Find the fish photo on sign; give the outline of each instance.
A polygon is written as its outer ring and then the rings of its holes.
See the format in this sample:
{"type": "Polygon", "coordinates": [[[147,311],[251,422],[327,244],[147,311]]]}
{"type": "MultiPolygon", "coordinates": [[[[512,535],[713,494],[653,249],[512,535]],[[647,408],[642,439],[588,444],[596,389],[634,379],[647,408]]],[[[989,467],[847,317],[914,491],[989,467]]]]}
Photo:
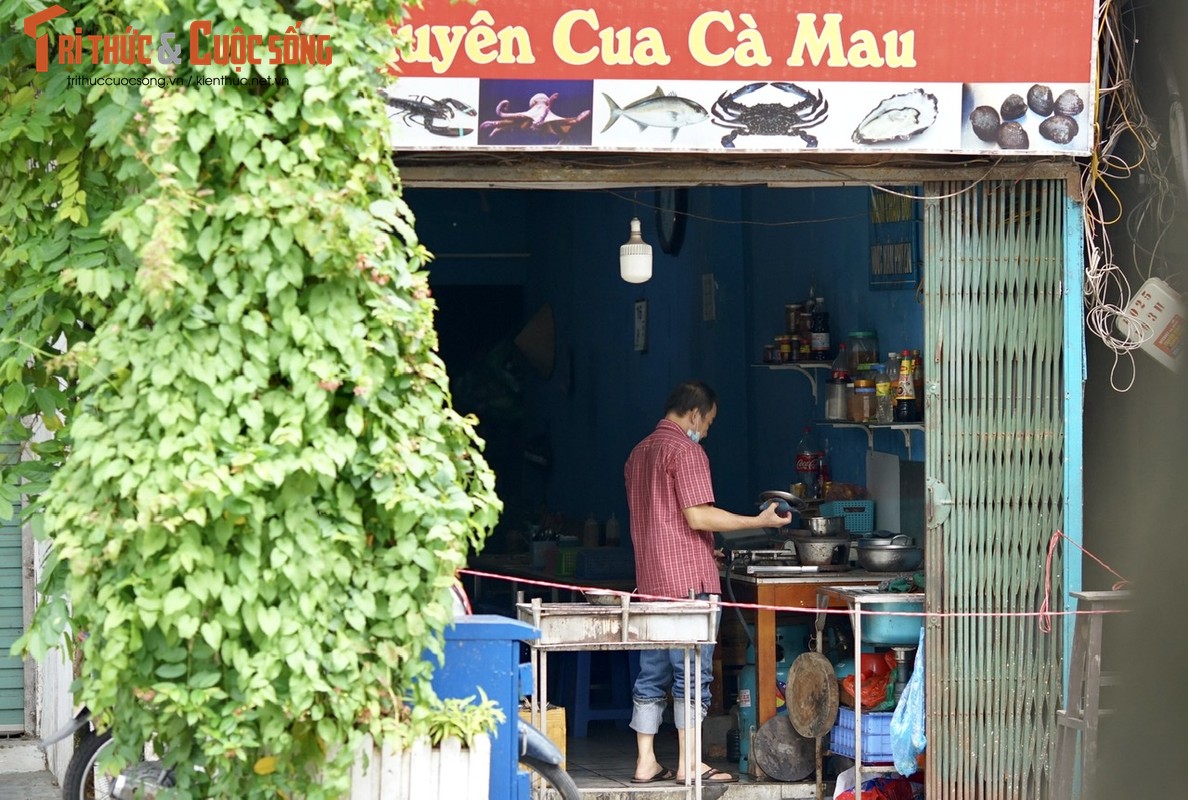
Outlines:
{"type": "Polygon", "coordinates": [[[596,98],[594,113],[594,144],[603,147],[624,148],[690,150],[707,149],[716,138],[708,123],[709,115],[707,102],[712,103],[712,92],[705,83],[696,81],[650,81],[604,80],[595,82],[594,91],[596,98]]]}

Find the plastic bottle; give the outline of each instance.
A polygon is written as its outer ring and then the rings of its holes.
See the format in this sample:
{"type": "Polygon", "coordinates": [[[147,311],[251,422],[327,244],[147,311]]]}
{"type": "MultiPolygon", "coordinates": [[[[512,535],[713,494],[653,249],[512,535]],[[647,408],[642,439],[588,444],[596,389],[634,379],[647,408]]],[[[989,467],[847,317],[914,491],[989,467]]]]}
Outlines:
{"type": "Polygon", "coordinates": [[[915,419],[922,422],[924,415],[924,381],[922,361],[921,355],[919,350],[913,350],[913,384],[915,396],[915,419]]]}
{"type": "Polygon", "coordinates": [[[820,486],[820,450],[809,426],[804,426],[803,435],[798,444],[795,463],[798,481],[804,484],[807,498],[819,498],[820,486]]]}
{"type": "Polygon", "coordinates": [[[851,368],[847,352],[847,346],[844,342],[839,345],[837,356],[834,359],[831,366],[831,379],[837,381],[848,381],[851,377],[851,368]]]}
{"type": "Polygon", "coordinates": [[[612,513],[607,521],[605,525],[605,530],[606,546],[611,547],[619,547],[621,539],[620,526],[615,514],[612,513]]]}
{"type": "Polygon", "coordinates": [[[904,350],[900,363],[899,378],[896,385],[896,396],[894,410],[895,422],[911,422],[915,420],[915,400],[914,385],[912,375],[912,363],[910,355],[904,350]]]}
{"type": "Polygon", "coordinates": [[[876,422],[883,424],[891,423],[894,418],[894,405],[893,401],[894,389],[894,379],[886,364],[877,364],[875,374],[876,412],[876,422]]]}
{"type": "Polygon", "coordinates": [[[582,546],[588,548],[594,548],[599,546],[600,530],[599,523],[591,512],[584,524],[582,540],[582,546]]]}

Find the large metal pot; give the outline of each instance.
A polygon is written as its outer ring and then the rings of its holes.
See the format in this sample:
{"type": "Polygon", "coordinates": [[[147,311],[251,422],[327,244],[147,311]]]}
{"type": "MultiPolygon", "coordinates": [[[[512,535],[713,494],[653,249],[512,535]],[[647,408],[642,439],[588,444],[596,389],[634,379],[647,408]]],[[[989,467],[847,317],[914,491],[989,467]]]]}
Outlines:
{"type": "Polygon", "coordinates": [[[815,535],[794,537],[793,541],[800,564],[807,566],[817,566],[848,565],[849,559],[850,538],[846,536],[842,537],[829,537],[815,535]]]}
{"type": "Polygon", "coordinates": [[[866,539],[859,541],[857,548],[857,559],[860,567],[873,572],[906,572],[918,569],[923,563],[924,557],[923,548],[912,545],[907,537],[896,537],[896,540],[874,539],[866,539]],[[907,539],[907,543],[892,543],[901,539],[907,539]]]}

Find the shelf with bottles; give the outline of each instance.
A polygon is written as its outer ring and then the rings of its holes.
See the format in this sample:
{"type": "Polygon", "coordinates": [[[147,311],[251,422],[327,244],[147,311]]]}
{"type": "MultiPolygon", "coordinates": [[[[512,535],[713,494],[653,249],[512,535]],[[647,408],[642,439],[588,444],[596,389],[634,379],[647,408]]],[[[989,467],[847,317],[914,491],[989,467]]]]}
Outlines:
{"type": "Polygon", "coordinates": [[[753,367],[774,370],[786,370],[798,372],[806,377],[809,381],[814,403],[818,401],[818,385],[817,372],[831,370],[831,363],[827,361],[811,361],[757,363],[750,365],[753,367]]]}
{"type": "Polygon", "coordinates": [[[882,423],[872,422],[858,422],[850,420],[839,420],[822,419],[813,421],[815,425],[837,428],[850,428],[864,430],[868,441],[868,449],[874,450],[874,430],[889,430],[902,432],[904,444],[910,459],[911,455],[911,434],[914,430],[926,434],[926,427],[923,421],[882,423]]]}

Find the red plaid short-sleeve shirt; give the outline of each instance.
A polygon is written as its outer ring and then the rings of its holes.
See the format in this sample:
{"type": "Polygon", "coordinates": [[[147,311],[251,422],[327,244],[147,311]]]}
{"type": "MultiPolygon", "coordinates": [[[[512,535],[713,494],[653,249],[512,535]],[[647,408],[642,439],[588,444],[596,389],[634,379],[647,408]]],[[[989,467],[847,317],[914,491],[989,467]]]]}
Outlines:
{"type": "Polygon", "coordinates": [[[633,449],[625,466],[625,476],[630,516],[630,531],[635,553],[637,591],[645,594],[684,599],[690,592],[720,594],[720,578],[713,552],[713,532],[692,530],[685,519],[682,509],[714,502],[714,496],[708,459],[703,448],[692,442],[681,428],[670,420],[662,419],[653,432],[633,449]]]}

